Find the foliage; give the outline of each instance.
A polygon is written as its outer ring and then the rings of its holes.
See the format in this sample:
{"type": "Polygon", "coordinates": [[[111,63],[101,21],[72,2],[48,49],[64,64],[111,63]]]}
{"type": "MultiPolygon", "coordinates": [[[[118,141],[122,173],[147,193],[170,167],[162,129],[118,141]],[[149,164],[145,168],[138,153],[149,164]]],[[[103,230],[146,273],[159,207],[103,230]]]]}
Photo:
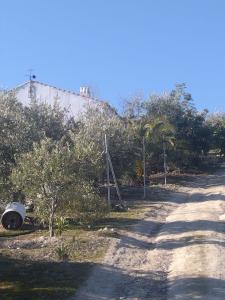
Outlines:
{"type": "Polygon", "coordinates": [[[34,145],[33,151],[22,155],[17,162],[17,166],[13,171],[12,176],[12,180],[16,187],[23,190],[27,196],[34,200],[35,210],[37,216],[43,223],[47,223],[49,226],[50,237],[54,234],[54,223],[56,215],[61,215],[61,219],[57,221],[61,231],[65,226],[65,222],[63,218],[63,214],[71,215],[83,222],[91,222],[105,215],[107,211],[106,207],[106,203],[95,191],[89,182],[87,182],[77,170],[76,154],[73,148],[61,141],[57,142],[46,138],[39,143],[34,145]]]}
{"type": "Polygon", "coordinates": [[[35,200],[35,206],[38,209],[35,211],[40,213],[44,211],[48,215],[50,236],[53,236],[53,228],[55,215],[58,211],[62,211],[66,205],[70,196],[71,188],[75,179],[72,166],[73,157],[68,145],[64,145],[60,142],[56,142],[46,138],[41,141],[40,145],[38,144],[34,145],[33,151],[22,155],[17,162],[17,167],[13,170],[12,177],[12,181],[16,186],[24,191],[28,197],[35,200]]]}
{"type": "Polygon", "coordinates": [[[83,115],[81,119],[81,124],[79,132],[75,136],[75,143],[76,153],[79,153],[79,158],[83,163],[80,172],[87,174],[89,174],[89,178],[96,180],[102,177],[105,171],[104,142],[104,136],[107,135],[111,158],[117,177],[119,177],[127,170],[135,170],[135,165],[134,158],[136,155],[137,150],[134,142],[136,138],[134,134],[134,130],[130,123],[124,120],[111,108],[107,104],[102,106],[89,107],[83,115]]]}
{"type": "Polygon", "coordinates": [[[35,101],[31,102],[29,106],[24,106],[19,102],[18,102],[13,93],[0,93],[0,100],[0,157],[1,161],[0,168],[0,190],[2,198],[8,199],[12,193],[12,186],[10,178],[12,170],[16,163],[16,158],[32,149],[34,141],[38,143],[44,138],[47,137],[58,140],[67,135],[67,132],[72,129],[68,127],[69,121],[66,116],[66,111],[60,108],[58,104],[56,103],[52,106],[35,101]]]}
{"type": "Polygon", "coordinates": [[[172,91],[157,95],[151,95],[147,100],[141,95],[136,95],[126,101],[123,114],[119,114],[105,102],[88,106],[77,122],[56,101],[53,106],[33,100],[27,107],[17,101],[13,93],[1,93],[0,98],[0,206],[4,204],[18,192],[25,192],[26,196],[35,201],[35,213],[41,222],[49,225],[50,233],[53,234],[55,216],[64,218],[66,214],[78,219],[82,223],[89,224],[102,217],[108,212],[105,201],[99,196],[98,187],[105,183],[106,179],[104,136],[107,135],[110,155],[118,182],[125,184],[143,184],[142,147],[143,136],[146,138],[146,159],[147,175],[157,172],[162,172],[165,168],[171,170],[188,170],[201,167],[202,162],[210,151],[225,156],[225,113],[209,114],[207,110],[199,111],[195,108],[192,96],[186,90],[185,84],[178,84],[172,91]]]}
{"type": "Polygon", "coordinates": [[[28,147],[29,125],[26,120],[24,113],[22,104],[18,102],[13,94],[4,93],[0,95],[0,158],[1,162],[0,167],[0,190],[2,198],[8,198],[9,195],[8,191],[11,191],[11,183],[9,177],[13,168],[15,164],[15,155],[19,155],[25,151],[28,147]]]}
{"type": "MultiPolygon", "coordinates": [[[[186,88],[185,84],[180,84],[173,90],[171,92],[160,95],[152,95],[145,104],[146,110],[146,115],[145,117],[146,123],[153,120],[157,120],[161,118],[166,119],[173,128],[173,137],[176,142],[176,147],[167,150],[168,161],[169,165],[178,168],[183,169],[192,168],[192,166],[198,166],[201,162],[202,155],[207,155],[208,152],[211,146],[211,131],[206,122],[208,112],[205,110],[202,112],[198,112],[194,106],[192,98],[190,94],[186,92],[186,88]]],[[[153,169],[160,170],[162,167],[162,156],[160,159],[159,148],[156,143],[155,145],[146,145],[153,151],[152,162],[153,169]]]]}
{"type": "Polygon", "coordinates": [[[157,143],[162,143],[163,157],[164,172],[165,180],[165,185],[166,183],[166,175],[168,170],[167,161],[167,155],[166,151],[168,146],[172,146],[173,148],[175,139],[174,137],[175,129],[171,123],[164,117],[158,117],[153,120],[145,125],[144,127],[146,130],[146,134],[147,140],[150,140],[150,142],[157,143]]]}
{"type": "Polygon", "coordinates": [[[64,230],[65,231],[67,227],[68,229],[68,222],[65,217],[61,216],[58,216],[56,219],[56,220],[55,224],[56,222],[57,232],[56,230],[57,235],[61,236],[64,230]]]}
{"type": "Polygon", "coordinates": [[[76,220],[81,224],[92,224],[96,221],[106,216],[109,211],[106,201],[99,195],[90,183],[84,181],[80,181],[77,185],[76,189],[69,203],[67,214],[69,216],[76,220]]]}
{"type": "Polygon", "coordinates": [[[131,99],[127,99],[124,104],[123,111],[123,115],[128,119],[139,119],[143,117],[145,115],[146,111],[145,105],[143,101],[143,97],[141,94],[137,94],[135,95],[131,99]]]}
{"type": "Polygon", "coordinates": [[[60,245],[56,247],[55,251],[56,257],[57,255],[58,260],[63,261],[67,261],[69,257],[70,251],[69,246],[67,245],[63,242],[62,241],[60,245]]]}
{"type": "Polygon", "coordinates": [[[212,140],[212,145],[214,149],[218,151],[220,155],[225,155],[225,113],[216,113],[218,114],[213,114],[207,118],[207,124],[210,129],[211,130],[213,139],[212,140]]]}
{"type": "Polygon", "coordinates": [[[158,143],[164,141],[169,144],[173,146],[174,146],[174,136],[175,130],[172,124],[164,117],[159,117],[154,119],[145,125],[144,127],[146,131],[145,134],[147,139],[148,139],[154,143],[158,143]]]}
{"type": "Polygon", "coordinates": [[[24,112],[26,119],[30,126],[30,132],[31,142],[38,142],[42,139],[46,137],[55,140],[60,140],[66,133],[67,111],[64,109],[60,108],[59,103],[56,101],[52,106],[44,102],[40,102],[36,100],[32,100],[29,106],[24,108],[24,112]]]}

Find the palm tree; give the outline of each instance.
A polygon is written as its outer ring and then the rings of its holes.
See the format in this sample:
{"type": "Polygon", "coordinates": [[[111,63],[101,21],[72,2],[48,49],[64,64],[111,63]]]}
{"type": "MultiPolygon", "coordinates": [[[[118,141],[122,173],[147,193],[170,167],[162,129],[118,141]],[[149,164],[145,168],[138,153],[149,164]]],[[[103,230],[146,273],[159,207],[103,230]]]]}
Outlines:
{"type": "Polygon", "coordinates": [[[159,117],[144,125],[146,139],[153,141],[155,143],[161,142],[162,140],[163,150],[164,170],[164,178],[165,186],[167,183],[167,162],[166,145],[169,144],[174,147],[174,142],[175,138],[174,137],[175,129],[171,123],[169,122],[167,118],[163,117],[159,117]]]}

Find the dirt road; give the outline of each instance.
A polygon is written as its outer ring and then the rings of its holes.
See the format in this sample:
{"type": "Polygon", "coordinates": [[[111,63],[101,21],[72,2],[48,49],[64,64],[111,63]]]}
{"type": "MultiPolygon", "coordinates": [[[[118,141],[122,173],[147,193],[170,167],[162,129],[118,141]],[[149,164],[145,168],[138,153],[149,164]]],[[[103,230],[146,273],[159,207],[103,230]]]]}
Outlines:
{"type": "Polygon", "coordinates": [[[120,239],[114,240],[106,256],[103,264],[96,267],[85,285],[77,294],[74,299],[79,300],[123,299],[186,300],[195,299],[214,300],[225,299],[225,175],[225,171],[221,171],[213,175],[196,176],[191,182],[183,182],[176,192],[167,192],[159,191],[158,197],[161,201],[150,202],[144,219],[134,227],[132,231],[122,231],[120,239]]]}

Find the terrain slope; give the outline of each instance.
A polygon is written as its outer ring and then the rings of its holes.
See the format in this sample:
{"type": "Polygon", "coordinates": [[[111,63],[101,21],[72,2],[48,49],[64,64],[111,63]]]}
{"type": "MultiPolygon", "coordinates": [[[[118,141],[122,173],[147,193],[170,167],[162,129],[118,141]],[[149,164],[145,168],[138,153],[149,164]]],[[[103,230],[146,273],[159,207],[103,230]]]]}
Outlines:
{"type": "Polygon", "coordinates": [[[79,300],[126,299],[181,300],[199,299],[210,300],[225,299],[225,175],[225,171],[221,170],[213,175],[194,176],[191,181],[183,181],[175,191],[159,189],[153,201],[149,196],[149,204],[146,209],[145,218],[130,230],[121,230],[119,239],[114,239],[106,255],[103,263],[95,267],[85,285],[79,290],[74,299],[79,300]]]}

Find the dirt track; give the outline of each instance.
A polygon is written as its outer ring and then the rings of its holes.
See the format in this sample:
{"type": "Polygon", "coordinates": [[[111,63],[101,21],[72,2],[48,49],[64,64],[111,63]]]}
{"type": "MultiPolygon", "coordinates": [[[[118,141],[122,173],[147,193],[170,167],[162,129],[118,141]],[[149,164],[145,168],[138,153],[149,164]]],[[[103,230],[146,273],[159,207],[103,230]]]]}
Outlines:
{"type": "Polygon", "coordinates": [[[225,299],[225,224],[223,220],[225,220],[225,171],[221,171],[216,174],[205,176],[196,176],[192,182],[186,182],[175,192],[169,192],[163,195],[159,193],[160,202],[149,203],[146,213],[146,217],[130,231],[121,232],[121,239],[115,240],[106,255],[104,263],[96,267],[85,285],[77,294],[74,299],[81,300],[124,299],[184,300],[197,299],[212,300],[225,299]]]}

